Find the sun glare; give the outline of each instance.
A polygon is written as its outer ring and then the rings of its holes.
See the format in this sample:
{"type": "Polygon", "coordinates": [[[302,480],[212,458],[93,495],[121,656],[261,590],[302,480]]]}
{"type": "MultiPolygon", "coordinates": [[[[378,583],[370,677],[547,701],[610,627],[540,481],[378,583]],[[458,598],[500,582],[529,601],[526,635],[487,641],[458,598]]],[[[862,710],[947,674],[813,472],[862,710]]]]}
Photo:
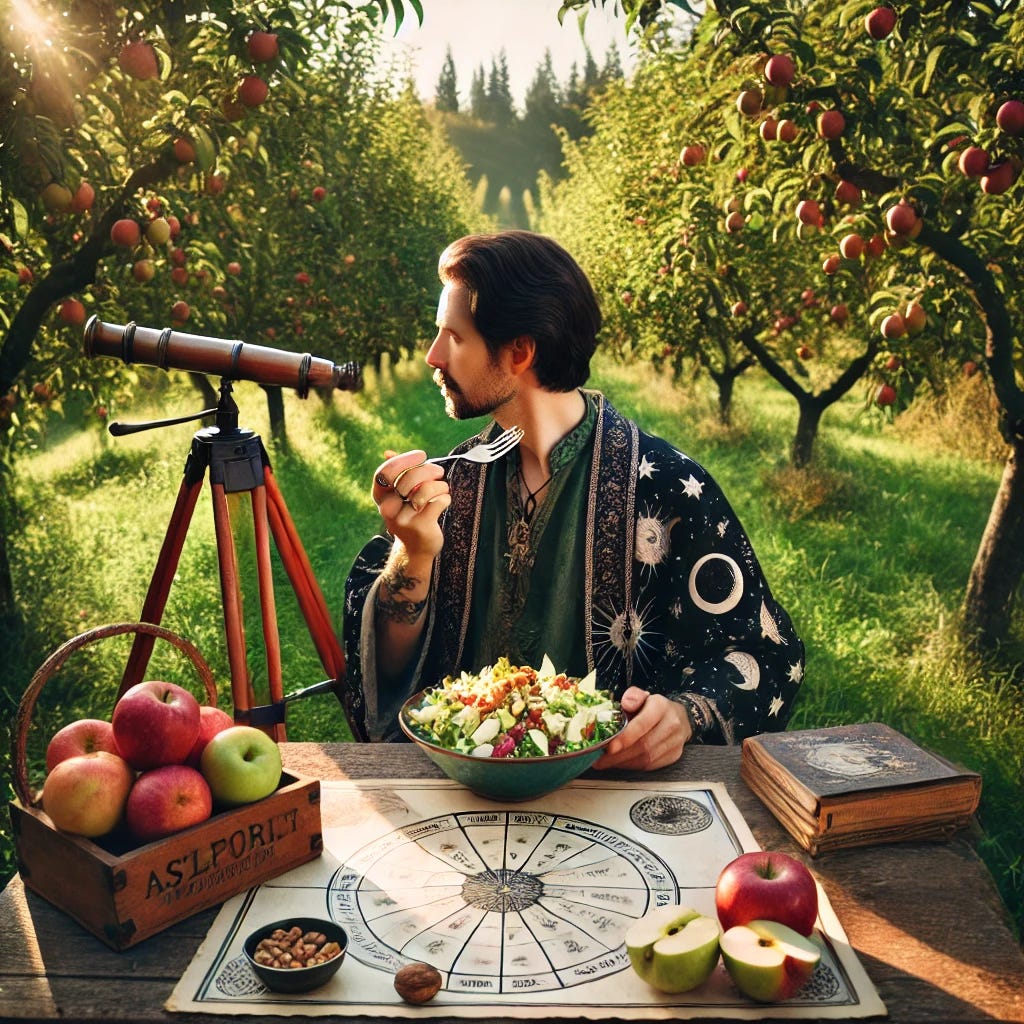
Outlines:
{"type": "Polygon", "coordinates": [[[14,29],[22,35],[26,44],[32,47],[51,47],[55,45],[58,27],[53,21],[48,12],[41,12],[31,0],[11,0],[11,18],[14,29]]]}

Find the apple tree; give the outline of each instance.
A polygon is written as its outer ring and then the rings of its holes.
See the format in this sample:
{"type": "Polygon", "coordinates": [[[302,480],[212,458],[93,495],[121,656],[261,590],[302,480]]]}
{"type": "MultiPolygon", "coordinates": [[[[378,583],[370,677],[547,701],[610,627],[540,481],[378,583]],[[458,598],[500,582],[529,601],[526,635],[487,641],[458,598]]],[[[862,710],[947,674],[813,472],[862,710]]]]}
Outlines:
{"type": "MultiPolygon", "coordinates": [[[[723,106],[734,106],[739,75],[725,75],[713,85],[703,82],[704,53],[688,48],[664,50],[644,63],[629,85],[607,92],[590,112],[594,135],[565,147],[570,177],[548,192],[544,206],[543,224],[569,241],[593,265],[606,296],[607,334],[633,356],[672,364],[678,376],[685,367],[708,372],[716,384],[721,419],[728,421],[735,380],[757,360],[796,400],[801,411],[791,453],[796,465],[808,464],[823,410],[847,393],[870,367],[880,343],[873,337],[860,338],[846,326],[864,288],[848,273],[821,284],[820,260],[808,247],[796,243],[796,231],[778,217],[765,182],[788,168],[774,152],[778,143],[758,137],[755,148],[747,152],[729,138],[716,138],[723,106]]],[[[818,231],[818,211],[799,235],[818,231]]]]}

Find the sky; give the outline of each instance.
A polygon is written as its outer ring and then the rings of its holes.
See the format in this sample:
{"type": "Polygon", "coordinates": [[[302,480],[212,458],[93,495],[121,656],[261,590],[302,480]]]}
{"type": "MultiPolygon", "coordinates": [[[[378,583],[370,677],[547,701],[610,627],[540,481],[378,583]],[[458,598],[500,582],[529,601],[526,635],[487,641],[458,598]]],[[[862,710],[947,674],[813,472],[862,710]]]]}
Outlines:
{"type": "Polygon", "coordinates": [[[503,48],[507,58],[512,98],[521,113],[526,92],[547,49],[551,51],[556,79],[561,86],[567,82],[574,62],[582,72],[587,46],[599,67],[603,66],[609,44],[616,43],[621,64],[627,74],[632,66],[630,47],[625,35],[622,18],[614,14],[615,3],[589,10],[584,39],[580,35],[576,15],[570,11],[561,26],[557,20],[558,0],[423,0],[424,20],[421,26],[407,4],[407,18],[396,37],[392,20],[386,25],[385,56],[412,61],[419,98],[432,103],[448,46],[452,51],[456,67],[460,104],[467,105],[474,72],[482,63],[487,73],[503,48]]]}

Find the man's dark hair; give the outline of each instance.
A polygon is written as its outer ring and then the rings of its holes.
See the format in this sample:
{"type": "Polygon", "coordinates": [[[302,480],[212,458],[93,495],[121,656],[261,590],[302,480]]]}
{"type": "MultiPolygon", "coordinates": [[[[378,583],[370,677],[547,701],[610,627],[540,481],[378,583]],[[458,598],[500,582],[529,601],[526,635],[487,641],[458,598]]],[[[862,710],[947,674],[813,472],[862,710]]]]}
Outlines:
{"type": "Polygon", "coordinates": [[[589,377],[589,366],[602,320],[597,300],[587,276],[568,252],[552,239],[532,232],[512,230],[491,234],[468,235],[450,244],[439,257],[438,273],[443,283],[457,283],[468,289],[474,323],[492,353],[519,337],[530,336],[537,345],[533,367],[541,387],[551,391],[567,392],[583,385],[589,377]]]}

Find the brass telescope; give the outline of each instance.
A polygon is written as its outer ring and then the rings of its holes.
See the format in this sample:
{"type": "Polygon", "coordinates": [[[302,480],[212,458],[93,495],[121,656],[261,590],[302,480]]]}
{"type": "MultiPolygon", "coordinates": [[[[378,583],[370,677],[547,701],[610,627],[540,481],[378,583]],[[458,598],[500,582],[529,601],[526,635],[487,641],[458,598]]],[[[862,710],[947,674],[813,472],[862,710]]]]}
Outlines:
{"type": "Polygon", "coordinates": [[[121,359],[127,364],[137,363],[216,375],[229,380],[248,380],[264,385],[274,385],[296,389],[305,398],[311,387],[358,391],[363,385],[361,366],[355,362],[336,364],[308,353],[296,353],[241,341],[194,335],[166,328],[162,330],[140,326],[133,322],[122,325],[101,322],[94,314],[84,328],[84,349],[87,356],[110,356],[121,359]]]}

